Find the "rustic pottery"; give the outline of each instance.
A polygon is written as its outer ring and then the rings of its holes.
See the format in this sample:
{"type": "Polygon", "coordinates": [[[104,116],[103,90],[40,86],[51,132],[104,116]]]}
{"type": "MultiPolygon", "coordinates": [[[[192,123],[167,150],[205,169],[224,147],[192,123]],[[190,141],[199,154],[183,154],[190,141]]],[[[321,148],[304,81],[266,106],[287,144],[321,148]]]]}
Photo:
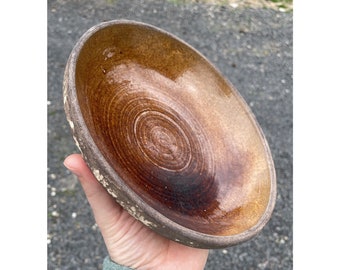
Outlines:
{"type": "Polygon", "coordinates": [[[67,119],[73,132],[74,139],[88,165],[97,179],[116,200],[123,207],[134,217],[161,235],[186,245],[201,248],[218,248],[230,246],[248,240],[259,232],[269,220],[275,204],[276,188],[275,170],[266,139],[248,106],[235,88],[196,50],[176,37],[158,28],[139,22],[121,20],[101,23],[88,30],[79,40],[72,51],[67,64],[64,80],[64,103],[67,119]]]}

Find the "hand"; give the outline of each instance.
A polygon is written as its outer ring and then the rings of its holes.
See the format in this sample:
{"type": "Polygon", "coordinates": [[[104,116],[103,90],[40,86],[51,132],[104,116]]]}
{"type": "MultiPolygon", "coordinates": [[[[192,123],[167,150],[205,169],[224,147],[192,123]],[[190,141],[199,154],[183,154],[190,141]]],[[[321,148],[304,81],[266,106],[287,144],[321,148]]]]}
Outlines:
{"type": "Polygon", "coordinates": [[[65,159],[64,164],[69,170],[77,176],[82,186],[93,212],[96,222],[99,227],[111,259],[116,263],[136,269],[186,269],[190,270],[203,269],[205,265],[208,255],[208,250],[191,248],[177,243],[162,237],[151,230],[135,219],[122,208],[94,177],[92,173],[82,158],[80,154],[72,154],[65,159]]]}

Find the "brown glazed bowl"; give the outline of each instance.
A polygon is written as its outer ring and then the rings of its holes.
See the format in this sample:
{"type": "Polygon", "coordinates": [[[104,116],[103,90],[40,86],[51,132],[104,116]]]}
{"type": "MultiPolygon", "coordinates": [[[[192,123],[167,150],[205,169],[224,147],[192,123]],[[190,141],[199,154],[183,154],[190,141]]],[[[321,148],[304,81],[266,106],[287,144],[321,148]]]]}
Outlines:
{"type": "Polygon", "coordinates": [[[274,207],[276,195],[276,182],[274,166],[268,145],[260,128],[248,106],[233,86],[196,50],[176,37],[160,29],[143,23],[123,20],[102,23],[91,28],[80,38],[70,55],[64,76],[64,104],[67,118],[74,135],[74,139],[90,169],[98,180],[123,208],[151,229],[168,238],[186,245],[201,248],[222,248],[245,241],[257,234],[269,220],[274,207]]]}

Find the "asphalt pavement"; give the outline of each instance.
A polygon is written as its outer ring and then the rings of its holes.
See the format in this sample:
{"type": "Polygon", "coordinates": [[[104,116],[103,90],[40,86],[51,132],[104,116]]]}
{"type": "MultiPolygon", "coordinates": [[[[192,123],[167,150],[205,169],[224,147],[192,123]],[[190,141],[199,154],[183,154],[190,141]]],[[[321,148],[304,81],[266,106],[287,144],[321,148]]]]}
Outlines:
{"type": "Polygon", "coordinates": [[[245,243],[225,249],[211,250],[205,269],[286,269],[293,269],[292,247],[293,239],[292,225],[293,221],[292,170],[292,130],[293,126],[292,97],[293,42],[292,37],[293,13],[264,8],[234,8],[228,5],[195,3],[185,3],[181,1],[142,1],[102,0],[98,1],[80,0],[49,0],[48,5],[48,184],[48,269],[101,269],[103,260],[107,253],[104,243],[82,190],[75,177],[69,173],[62,164],[67,155],[78,151],[72,138],[63,108],[62,89],[63,74],[68,57],[75,43],[86,30],[100,22],[117,19],[130,19],[151,24],[170,32],[184,40],[202,53],[233,83],[250,106],[263,130],[270,146],[276,168],[278,187],[277,203],[271,219],[260,234],[255,238],[245,243]]]}

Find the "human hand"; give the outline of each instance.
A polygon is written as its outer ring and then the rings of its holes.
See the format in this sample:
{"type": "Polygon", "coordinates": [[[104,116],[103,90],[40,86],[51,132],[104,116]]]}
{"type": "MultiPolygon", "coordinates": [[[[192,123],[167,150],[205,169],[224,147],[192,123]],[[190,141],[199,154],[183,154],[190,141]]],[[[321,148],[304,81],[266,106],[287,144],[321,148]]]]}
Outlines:
{"type": "Polygon", "coordinates": [[[90,170],[82,158],[80,154],[72,154],[65,159],[64,164],[69,170],[77,176],[82,186],[93,212],[97,224],[100,230],[107,248],[110,258],[116,263],[136,269],[150,269],[155,270],[160,269],[164,270],[169,269],[186,269],[191,270],[204,269],[208,255],[208,250],[191,248],[169,240],[157,234],[145,226],[126,212],[102,186],[95,178],[90,170]]]}

